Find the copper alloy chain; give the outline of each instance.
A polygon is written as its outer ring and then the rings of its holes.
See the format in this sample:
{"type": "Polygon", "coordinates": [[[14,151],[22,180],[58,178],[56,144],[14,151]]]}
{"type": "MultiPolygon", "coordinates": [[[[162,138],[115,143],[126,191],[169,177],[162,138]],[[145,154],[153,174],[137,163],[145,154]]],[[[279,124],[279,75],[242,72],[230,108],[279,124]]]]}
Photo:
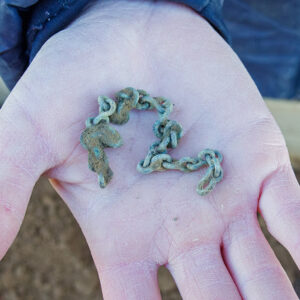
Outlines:
{"type": "Polygon", "coordinates": [[[196,157],[183,157],[177,160],[171,157],[168,153],[168,148],[176,148],[182,136],[182,126],[177,122],[168,118],[173,108],[172,102],[162,97],[151,97],[148,93],[142,90],[129,87],[119,91],[116,95],[117,102],[105,96],[99,96],[98,100],[99,106],[99,113],[96,117],[87,119],[85,131],[81,134],[81,143],[89,152],[89,168],[93,171],[97,172],[100,186],[105,187],[110,180],[113,174],[108,164],[103,148],[110,147],[116,148],[122,145],[122,139],[117,131],[108,125],[111,123],[120,125],[127,123],[129,119],[129,113],[131,109],[144,110],[157,110],[159,118],[153,125],[153,131],[158,140],[151,145],[145,158],[138,163],[137,170],[144,174],[148,174],[154,171],[177,170],[185,172],[190,172],[195,171],[203,167],[208,167],[204,175],[199,182],[197,188],[198,195],[207,195],[223,177],[223,170],[220,164],[223,158],[220,152],[215,150],[207,149],[200,151],[196,157]]]}

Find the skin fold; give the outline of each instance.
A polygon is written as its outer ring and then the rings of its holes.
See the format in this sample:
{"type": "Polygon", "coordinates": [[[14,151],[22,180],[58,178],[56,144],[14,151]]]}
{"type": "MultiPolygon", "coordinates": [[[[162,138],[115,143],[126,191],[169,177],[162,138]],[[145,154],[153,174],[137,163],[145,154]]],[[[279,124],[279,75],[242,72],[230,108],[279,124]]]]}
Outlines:
{"type": "Polygon", "coordinates": [[[67,204],[84,233],[96,265],[105,299],[161,299],[156,276],[158,265],[165,265],[171,272],[184,299],[297,299],[290,282],[263,235],[257,220],[257,210],[262,214],[270,231],[290,252],[300,266],[300,189],[292,170],[283,136],[248,73],[233,51],[205,20],[188,7],[170,2],[158,1],[102,1],[91,4],[73,23],[46,42],[11,93],[0,112],[0,257],[4,256],[19,230],[34,184],[42,174],[49,177],[52,184],[67,204]],[[88,152],[80,144],[80,134],[85,129],[85,119],[98,115],[97,96],[104,95],[114,98],[114,93],[127,86],[146,90],[153,96],[164,96],[176,105],[170,117],[182,124],[184,131],[179,146],[171,151],[172,157],[195,156],[204,148],[218,149],[223,155],[224,178],[209,195],[201,197],[194,190],[205,170],[186,174],[175,171],[161,172],[144,175],[136,172],[136,165],[142,159],[155,138],[151,126],[157,118],[156,112],[131,111],[129,122],[123,126],[114,125],[121,135],[124,143],[119,149],[105,149],[114,175],[106,189],[99,189],[96,174],[88,169],[88,152]]]}

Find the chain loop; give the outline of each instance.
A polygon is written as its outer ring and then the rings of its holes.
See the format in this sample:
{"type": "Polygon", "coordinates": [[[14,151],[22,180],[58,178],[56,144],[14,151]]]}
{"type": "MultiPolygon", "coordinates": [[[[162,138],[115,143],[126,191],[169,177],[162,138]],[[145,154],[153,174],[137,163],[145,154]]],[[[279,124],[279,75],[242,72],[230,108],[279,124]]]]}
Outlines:
{"type": "Polygon", "coordinates": [[[143,161],[143,165],[144,167],[149,166],[151,161],[154,156],[158,154],[163,154],[167,152],[165,151],[159,151],[158,148],[160,146],[160,142],[154,142],[150,147],[148,152],[144,160],[143,161]]]}
{"type": "Polygon", "coordinates": [[[168,99],[161,97],[155,97],[153,98],[155,101],[155,107],[157,110],[158,111],[160,120],[162,121],[166,120],[171,113],[173,109],[173,105],[168,99]]]}
{"type": "Polygon", "coordinates": [[[90,127],[90,126],[99,124],[99,122],[103,121],[107,123],[109,122],[109,117],[115,112],[116,108],[116,102],[111,99],[105,96],[100,96],[98,97],[99,111],[99,115],[94,118],[88,118],[86,122],[86,127],[90,127]]]}
{"type": "Polygon", "coordinates": [[[208,169],[206,173],[203,178],[202,178],[198,184],[197,189],[198,194],[202,196],[207,194],[214,188],[216,184],[222,180],[223,176],[223,171],[220,164],[222,162],[223,158],[221,154],[218,151],[209,149],[206,149],[198,153],[198,158],[204,160],[205,159],[207,166],[208,164],[208,169]]]}
{"type": "Polygon", "coordinates": [[[138,90],[139,94],[139,98],[136,105],[136,109],[141,110],[152,110],[154,107],[153,102],[154,104],[154,99],[146,92],[143,90],[138,90]]]}
{"type": "Polygon", "coordinates": [[[156,136],[161,139],[161,142],[159,147],[160,151],[164,151],[168,148],[176,148],[178,144],[178,142],[182,136],[182,128],[180,124],[173,120],[165,120],[163,121],[159,120],[154,123],[153,127],[153,131],[156,136]]]}
{"type": "Polygon", "coordinates": [[[168,154],[155,154],[151,159],[149,163],[145,165],[144,160],[142,160],[138,163],[137,168],[137,169],[140,173],[147,174],[148,174],[154,171],[163,171],[164,169],[163,164],[171,162],[172,160],[171,156],[168,154]]]}
{"type": "Polygon", "coordinates": [[[206,173],[199,182],[197,186],[197,193],[202,196],[203,196],[207,194],[211,191],[212,191],[216,184],[222,180],[223,176],[223,172],[222,168],[218,177],[214,177],[214,169],[209,167],[206,173]]]}
{"type": "Polygon", "coordinates": [[[125,124],[129,119],[129,114],[132,109],[143,110],[157,110],[159,118],[153,125],[153,130],[154,134],[159,140],[152,143],[144,160],[140,161],[137,166],[137,170],[145,175],[155,171],[174,170],[178,170],[184,172],[193,172],[207,165],[207,171],[198,183],[197,190],[198,194],[202,196],[208,194],[223,177],[223,171],[221,164],[223,158],[220,152],[210,149],[205,149],[199,152],[197,157],[183,157],[177,160],[173,159],[167,152],[168,148],[176,148],[183,134],[182,127],[178,122],[168,119],[173,109],[173,105],[168,99],[161,97],[151,97],[145,90],[128,87],[116,93],[116,102],[105,96],[99,96],[98,100],[99,106],[99,114],[94,118],[88,118],[86,121],[86,129],[81,136],[81,143],[89,152],[89,165],[90,169],[98,173],[98,180],[101,187],[106,187],[112,176],[112,172],[108,164],[108,160],[103,149],[110,146],[114,148],[122,146],[122,140],[119,134],[116,130],[109,126],[109,122],[116,124],[125,124]]]}
{"type": "Polygon", "coordinates": [[[188,167],[189,164],[194,164],[196,160],[195,158],[188,157],[184,157],[178,160],[172,160],[172,162],[168,163],[163,163],[163,167],[168,170],[179,170],[185,172],[190,172],[189,168],[188,167]]]}

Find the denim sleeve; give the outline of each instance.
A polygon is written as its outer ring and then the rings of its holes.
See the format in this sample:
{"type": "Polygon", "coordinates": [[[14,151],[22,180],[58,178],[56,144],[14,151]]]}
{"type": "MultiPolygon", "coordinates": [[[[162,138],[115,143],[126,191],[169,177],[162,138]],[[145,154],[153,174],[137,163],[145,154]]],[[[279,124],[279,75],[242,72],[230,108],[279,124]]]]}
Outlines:
{"type": "Polygon", "coordinates": [[[54,34],[62,29],[72,21],[90,0],[0,0],[0,75],[9,89],[12,89],[42,45],[54,34]]]}
{"type": "MultiPolygon", "coordinates": [[[[0,74],[9,89],[12,89],[43,44],[54,34],[61,30],[71,22],[80,12],[90,0],[0,0],[0,74]]],[[[209,21],[214,28],[228,41],[228,34],[222,19],[222,12],[223,0],[174,0],[174,2],[184,4],[189,6],[209,21]]]]}

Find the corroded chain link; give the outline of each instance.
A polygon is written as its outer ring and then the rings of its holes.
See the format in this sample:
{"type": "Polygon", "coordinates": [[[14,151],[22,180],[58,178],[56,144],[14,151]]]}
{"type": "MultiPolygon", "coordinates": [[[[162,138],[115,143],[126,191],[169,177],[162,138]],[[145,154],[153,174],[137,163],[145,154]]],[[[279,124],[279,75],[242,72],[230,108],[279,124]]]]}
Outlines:
{"type": "Polygon", "coordinates": [[[153,125],[153,130],[154,134],[159,140],[154,142],[149,148],[148,152],[144,159],[139,162],[136,169],[143,174],[148,174],[155,171],[176,170],[184,172],[190,172],[195,171],[203,167],[207,167],[206,172],[199,182],[197,188],[198,194],[204,195],[210,192],[223,177],[223,171],[221,164],[223,158],[221,154],[215,150],[207,149],[200,151],[196,157],[183,157],[177,160],[171,157],[168,153],[168,148],[176,148],[182,136],[182,126],[177,122],[168,118],[174,108],[170,101],[162,97],[151,97],[145,90],[135,89],[130,87],[119,91],[116,95],[116,101],[104,96],[98,96],[99,109],[99,113],[96,117],[87,119],[86,124],[86,128],[82,134],[80,139],[81,143],[89,152],[89,168],[98,174],[99,183],[102,188],[106,186],[112,177],[113,173],[109,166],[107,158],[103,149],[108,147],[117,148],[123,144],[122,138],[116,130],[109,125],[109,123],[117,124],[121,125],[127,123],[129,119],[129,114],[132,109],[143,110],[157,110],[159,118],[153,125]]]}

